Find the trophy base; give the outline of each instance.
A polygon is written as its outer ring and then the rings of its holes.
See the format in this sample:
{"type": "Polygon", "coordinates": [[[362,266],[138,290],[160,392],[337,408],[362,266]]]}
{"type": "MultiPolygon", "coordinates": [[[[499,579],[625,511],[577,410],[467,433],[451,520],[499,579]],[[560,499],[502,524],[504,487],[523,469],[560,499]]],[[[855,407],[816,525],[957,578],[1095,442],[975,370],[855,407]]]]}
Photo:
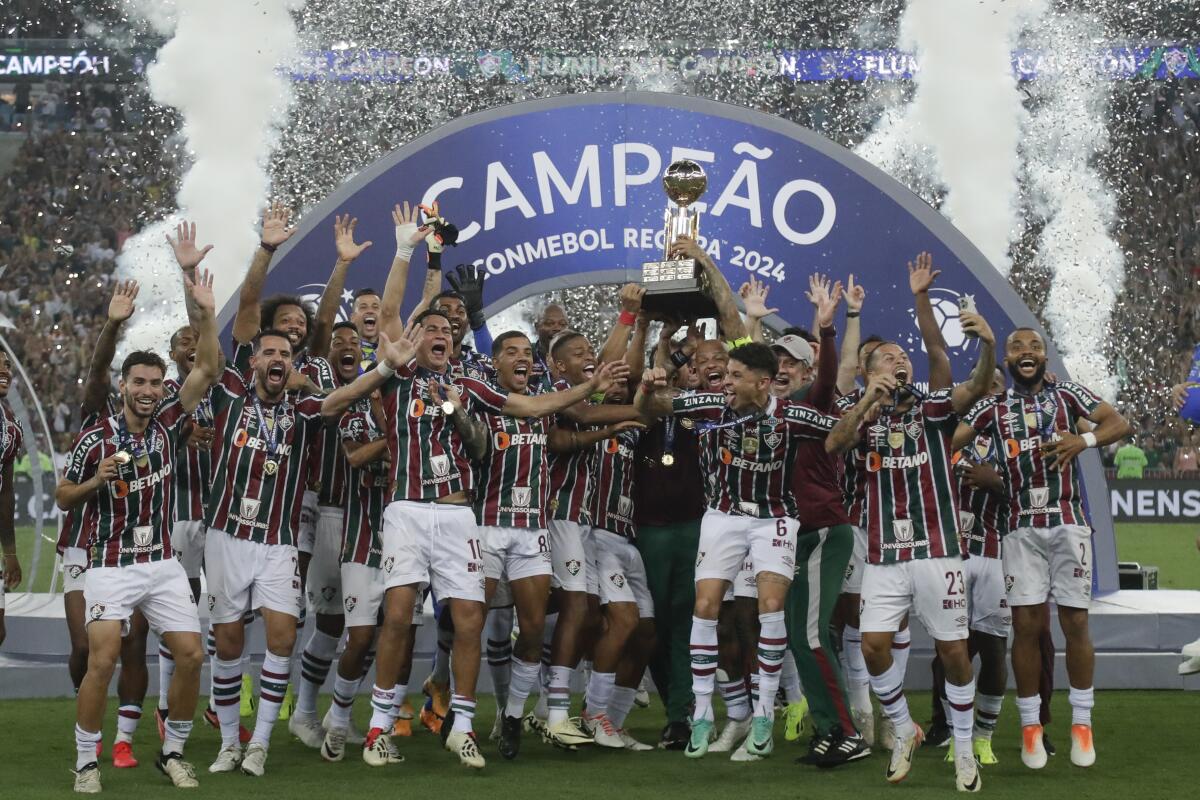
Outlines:
{"type": "Polygon", "coordinates": [[[672,316],[687,319],[708,318],[717,317],[717,308],[707,289],[702,273],[696,268],[695,262],[689,259],[676,261],[648,262],[643,265],[643,285],[645,289],[642,305],[643,310],[651,314],[672,316]],[[661,279],[665,275],[676,275],[667,279],[661,279]]]}

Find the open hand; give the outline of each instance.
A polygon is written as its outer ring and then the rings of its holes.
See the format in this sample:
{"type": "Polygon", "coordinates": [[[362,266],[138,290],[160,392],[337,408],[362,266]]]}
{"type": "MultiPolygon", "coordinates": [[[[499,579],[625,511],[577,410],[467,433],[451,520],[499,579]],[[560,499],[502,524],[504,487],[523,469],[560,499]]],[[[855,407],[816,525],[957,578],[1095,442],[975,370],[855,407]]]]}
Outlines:
{"type": "Polygon", "coordinates": [[[136,280],[117,281],[108,309],[108,319],[115,323],[122,323],[131,317],[135,309],[135,301],[139,291],[139,286],[136,280]]]}
{"type": "Polygon", "coordinates": [[[335,216],[334,230],[335,236],[335,244],[338,260],[345,262],[352,262],[374,243],[370,241],[359,244],[354,241],[354,233],[358,220],[347,214],[340,216],[335,216]]]}
{"type": "Polygon", "coordinates": [[[187,271],[194,270],[212,249],[213,245],[206,245],[201,249],[196,246],[196,226],[194,222],[189,223],[185,220],[179,223],[176,228],[176,238],[172,239],[169,234],[164,235],[167,243],[171,246],[178,264],[182,270],[187,271]]]}

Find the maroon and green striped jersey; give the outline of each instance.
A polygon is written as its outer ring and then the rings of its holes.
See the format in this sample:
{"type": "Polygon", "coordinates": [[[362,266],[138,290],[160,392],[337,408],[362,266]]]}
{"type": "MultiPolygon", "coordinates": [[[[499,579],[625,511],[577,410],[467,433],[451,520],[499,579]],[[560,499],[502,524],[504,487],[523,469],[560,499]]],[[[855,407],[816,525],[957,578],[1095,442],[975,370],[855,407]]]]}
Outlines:
{"type": "Polygon", "coordinates": [[[836,421],[810,406],[772,397],[765,409],[738,415],[727,405],[723,393],[683,393],[673,400],[673,413],[682,417],[681,424],[690,425],[699,434],[702,473],[705,477],[709,508],[727,513],[742,514],[762,518],[797,517],[797,507],[790,488],[792,471],[800,441],[807,439],[824,440],[836,421]]]}
{"type": "MultiPolygon", "coordinates": [[[[1001,558],[1000,540],[1008,531],[1008,495],[975,488],[959,474],[958,481],[959,516],[960,520],[959,533],[968,555],[991,558],[1001,558]]],[[[1004,477],[1004,465],[990,436],[979,434],[971,444],[953,455],[952,462],[957,469],[965,463],[987,464],[1004,477]]]]}
{"type": "MultiPolygon", "coordinates": [[[[177,457],[175,473],[175,504],[177,521],[203,520],[211,473],[211,451],[188,447],[185,442],[177,457]]],[[[213,427],[211,398],[207,395],[191,416],[192,424],[207,427],[213,427]]],[[[166,396],[178,395],[181,383],[174,379],[168,379],[163,382],[166,396]]]]}
{"type": "Polygon", "coordinates": [[[433,385],[438,381],[452,381],[460,393],[467,413],[500,412],[507,399],[507,394],[470,378],[453,379],[446,375],[432,372],[411,362],[388,379],[381,387],[392,468],[392,500],[434,501],[463,491],[471,498],[474,488],[473,468],[457,429],[441,409],[441,402],[433,396],[433,385]]]}
{"type": "Polygon", "coordinates": [[[0,402],[0,489],[3,489],[2,480],[4,469],[13,465],[19,456],[23,445],[24,435],[22,427],[7,404],[0,402]]]}
{"type": "MultiPolygon", "coordinates": [[[[310,449],[310,471],[308,484],[318,492],[318,505],[344,508],[347,500],[347,465],[344,452],[341,446],[342,437],[338,425],[326,425],[310,449]]],[[[332,387],[327,392],[344,384],[335,374],[332,387]]]]}
{"type": "Polygon", "coordinates": [[[461,358],[450,358],[449,369],[450,375],[456,379],[465,377],[489,383],[495,383],[496,375],[490,357],[464,344],[461,348],[461,358]]]}
{"type": "MultiPolygon", "coordinates": [[[[864,499],[865,495],[865,473],[858,467],[856,449],[844,453],[842,468],[841,481],[843,504],[851,523],[861,528],[866,528],[864,499]]],[[[840,415],[845,414],[861,400],[863,390],[857,387],[836,401],[835,408],[840,415]]]]}
{"type": "Polygon", "coordinates": [[[910,409],[902,413],[885,409],[875,421],[862,421],[856,452],[858,469],[864,471],[866,528],[868,535],[868,563],[883,564],[926,558],[950,557],[960,554],[957,482],[951,463],[953,438],[959,419],[953,408],[950,390],[939,390],[915,401],[910,409]]]}
{"type": "Polygon", "coordinates": [[[239,369],[227,367],[211,394],[215,430],[212,486],[206,511],[206,524],[240,538],[267,544],[294,545],[298,529],[307,463],[306,455],[312,442],[322,432],[321,399],[309,396],[300,398],[287,394],[278,402],[256,401],[256,392],[239,369]]]}
{"type": "MultiPolygon", "coordinates": [[[[59,535],[56,545],[56,552],[60,557],[66,548],[87,548],[89,539],[94,528],[94,516],[88,504],[83,504],[65,512],[60,517],[59,535]]],[[[103,413],[88,413],[81,409],[83,417],[80,433],[96,424],[101,418],[118,413],[117,405],[111,393],[106,399],[103,413]]],[[[72,450],[79,442],[81,435],[77,434],[72,445],[72,450]]]]}
{"type": "Polygon", "coordinates": [[[589,515],[593,526],[634,540],[636,536],[634,489],[636,447],[641,437],[641,430],[626,430],[597,443],[591,452],[592,460],[589,515]]]}
{"type": "Polygon", "coordinates": [[[488,449],[482,461],[477,463],[478,481],[474,505],[477,521],[480,525],[517,528],[546,528],[548,495],[547,439],[549,426],[547,418],[519,418],[493,413],[483,413],[476,416],[488,427],[488,449]]]}
{"type": "Polygon", "coordinates": [[[1043,390],[1035,396],[1027,396],[1010,389],[1004,394],[983,399],[967,415],[966,422],[979,432],[986,434],[1003,447],[1004,471],[1010,492],[1008,529],[1013,530],[1019,527],[1055,527],[1061,525],[1089,526],[1082,502],[1076,461],[1061,466],[1048,464],[1042,457],[1041,446],[1044,441],[1051,441],[1057,432],[1078,433],[1078,419],[1090,417],[1103,401],[1082,385],[1071,382],[1045,383],[1043,390]]]}
{"type": "MultiPolygon", "coordinates": [[[[380,566],[382,559],[382,541],[381,536],[384,508],[388,501],[388,490],[391,481],[389,461],[380,459],[361,467],[352,467],[346,462],[347,469],[341,561],[345,563],[356,563],[374,567],[380,566]]],[[[341,418],[338,428],[341,442],[368,444],[384,437],[384,431],[380,428],[371,412],[369,398],[361,398],[341,418]]]]}
{"type": "MultiPolygon", "coordinates": [[[[590,451],[581,449],[563,453],[551,453],[549,463],[550,469],[548,490],[550,519],[589,524],[589,491],[593,463],[590,451]]],[[[594,429],[590,426],[581,425],[562,413],[555,415],[553,426],[562,430],[576,433],[594,429]]],[[[553,390],[564,391],[571,387],[566,381],[560,380],[553,385],[553,390]]]]}
{"type": "Polygon", "coordinates": [[[90,507],[85,513],[95,523],[88,541],[92,567],[116,567],[163,560],[173,557],[170,534],[174,516],[173,494],[174,484],[173,471],[185,424],[189,417],[176,395],[160,403],[143,434],[133,434],[125,429],[124,417],[116,415],[105,417],[83,431],[73,449],[64,474],[64,479],[80,485],[94,477],[101,461],[123,451],[131,455],[129,462],[119,466],[117,478],[105,484],[85,502],[90,507]]]}

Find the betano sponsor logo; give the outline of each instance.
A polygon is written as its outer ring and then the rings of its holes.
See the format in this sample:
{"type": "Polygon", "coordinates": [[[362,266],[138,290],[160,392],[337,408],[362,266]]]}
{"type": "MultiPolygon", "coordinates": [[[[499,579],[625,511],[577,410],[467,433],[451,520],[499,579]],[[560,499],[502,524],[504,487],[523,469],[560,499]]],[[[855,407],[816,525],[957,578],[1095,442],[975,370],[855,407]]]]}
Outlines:
{"type": "Polygon", "coordinates": [[[493,434],[493,445],[496,450],[501,451],[514,446],[544,446],[547,441],[547,433],[515,433],[511,434],[500,431],[493,434]]]}
{"type": "Polygon", "coordinates": [[[122,498],[133,492],[139,492],[145,489],[156,485],[173,473],[172,464],[168,463],[152,474],[131,481],[115,480],[109,484],[110,492],[114,498],[122,498]]]}
{"type": "Polygon", "coordinates": [[[872,451],[867,453],[866,464],[867,472],[876,472],[887,469],[908,469],[924,465],[929,462],[929,452],[923,452],[915,455],[895,456],[882,456],[879,452],[872,451]]]}

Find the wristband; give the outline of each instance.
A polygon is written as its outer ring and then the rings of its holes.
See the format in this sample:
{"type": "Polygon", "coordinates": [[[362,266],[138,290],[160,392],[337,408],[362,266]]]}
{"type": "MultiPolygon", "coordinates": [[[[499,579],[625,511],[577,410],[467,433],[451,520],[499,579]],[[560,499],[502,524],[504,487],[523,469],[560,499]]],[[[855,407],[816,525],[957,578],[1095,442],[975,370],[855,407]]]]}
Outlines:
{"type": "Polygon", "coordinates": [[[384,360],[378,363],[375,369],[377,373],[386,379],[390,379],[395,373],[394,368],[384,360]]]}
{"type": "Polygon", "coordinates": [[[672,352],[669,359],[676,369],[680,369],[691,361],[691,356],[681,349],[672,352]]]}
{"type": "Polygon", "coordinates": [[[1087,448],[1095,448],[1097,445],[1097,438],[1094,432],[1090,432],[1083,433],[1081,436],[1087,448]]]}
{"type": "Polygon", "coordinates": [[[427,250],[427,269],[431,271],[436,271],[440,273],[441,269],[441,252],[439,251],[427,250]]]}
{"type": "Polygon", "coordinates": [[[620,312],[618,320],[619,324],[627,326],[633,326],[636,322],[637,318],[635,313],[625,310],[620,312]]]}
{"type": "Polygon", "coordinates": [[[845,315],[847,319],[851,319],[860,317],[861,311],[847,311],[845,315]]]}
{"type": "Polygon", "coordinates": [[[745,336],[734,340],[727,341],[725,344],[727,350],[731,350],[740,346],[753,343],[753,339],[749,336],[745,336]]]}
{"type": "Polygon", "coordinates": [[[415,248],[410,245],[398,246],[396,250],[396,254],[395,258],[399,260],[411,261],[412,256],[415,248]]]}
{"type": "Polygon", "coordinates": [[[260,247],[267,252],[271,254],[275,253],[277,249],[277,245],[270,244],[264,241],[260,241],[260,247]]]}

